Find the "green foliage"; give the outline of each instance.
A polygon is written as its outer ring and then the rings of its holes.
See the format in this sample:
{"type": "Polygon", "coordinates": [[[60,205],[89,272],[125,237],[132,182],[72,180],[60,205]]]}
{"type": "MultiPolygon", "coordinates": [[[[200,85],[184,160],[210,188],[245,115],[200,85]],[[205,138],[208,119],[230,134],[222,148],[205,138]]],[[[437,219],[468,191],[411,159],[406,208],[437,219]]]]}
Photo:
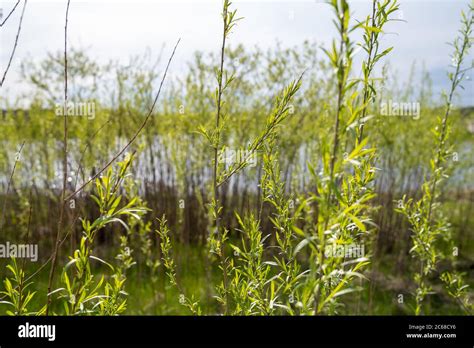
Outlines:
{"type": "Polygon", "coordinates": [[[126,309],[126,293],[123,288],[126,279],[125,271],[133,265],[133,261],[126,237],[121,237],[121,251],[117,257],[119,265],[115,267],[98,257],[93,255],[93,248],[97,234],[111,224],[118,223],[128,230],[127,219],[140,219],[146,212],[146,208],[138,204],[137,198],[132,198],[129,202],[120,204],[123,196],[120,192],[121,187],[127,178],[127,172],[132,160],[132,156],[127,156],[124,161],[118,163],[116,173],[110,167],[105,174],[95,180],[95,194],[91,195],[99,210],[99,217],[92,221],[86,218],[82,219],[83,235],[81,239],[79,248],[69,257],[69,261],[64,267],[61,279],[65,287],[54,290],[53,293],[59,293],[63,303],[65,313],[69,315],[88,315],[92,314],[113,315],[119,314],[126,309]],[[111,279],[107,280],[103,274],[97,281],[91,270],[91,260],[99,262],[106,266],[110,269],[111,279]]]}
{"type": "Polygon", "coordinates": [[[37,291],[31,292],[28,288],[34,283],[26,281],[24,270],[18,264],[15,258],[10,258],[10,264],[7,265],[7,269],[11,272],[12,278],[6,277],[3,282],[4,284],[5,290],[0,293],[5,296],[7,300],[0,301],[0,304],[4,304],[10,307],[12,309],[6,311],[7,315],[30,315],[35,313],[29,311],[27,307],[35,295],[37,291]]]}
{"type": "Polygon", "coordinates": [[[470,302],[470,295],[468,289],[469,285],[465,284],[465,282],[461,274],[452,273],[448,272],[444,272],[440,278],[443,282],[445,286],[447,292],[450,296],[456,300],[466,313],[472,315],[474,309],[474,305],[470,302]]]}
{"type": "Polygon", "coordinates": [[[161,240],[160,245],[162,256],[163,265],[167,276],[171,285],[177,287],[180,293],[179,298],[179,302],[190,310],[192,314],[197,315],[201,315],[201,310],[198,301],[195,301],[194,296],[191,299],[185,296],[182,288],[177,278],[176,271],[176,267],[173,259],[171,255],[171,240],[169,236],[170,231],[167,226],[167,222],[164,216],[158,220],[159,224],[159,228],[156,232],[160,237],[161,240]]]}
{"type": "MultiPolygon", "coordinates": [[[[360,313],[359,302],[376,295],[377,313],[390,314],[405,307],[392,305],[395,291],[390,279],[380,280],[379,272],[396,278],[399,292],[413,288],[415,314],[435,313],[428,296],[442,285],[454,304],[443,302],[439,313],[472,313],[471,275],[462,273],[462,263],[450,256],[452,248],[464,242],[462,252],[468,256],[472,237],[465,233],[472,226],[469,172],[473,163],[468,157],[472,142],[469,126],[473,115],[452,108],[455,91],[461,87],[472,36],[472,11],[462,15],[463,30],[454,43],[453,71],[449,74],[451,89],[446,96],[444,114],[431,98],[430,83],[424,71],[420,87],[412,81],[400,86],[387,66],[380,66],[394,48],[382,46],[385,30],[400,9],[397,0],[372,0],[371,13],[359,20],[353,18],[349,0],[330,0],[337,36],[327,49],[307,41],[298,47],[261,50],[227,45],[239,19],[230,1],[223,1],[221,51],[212,54],[197,53],[184,77],[171,81],[163,99],[134,145],[139,155],[133,159],[136,180],[131,180],[131,155],[94,181],[89,201],[86,190],[77,200],[77,210],[68,210],[64,219],[83,216],[79,239],[65,222],[60,254],[72,245],[53,300],[52,314],[81,315],[155,314],[230,315],[307,315],[360,313]],[[423,126],[413,125],[413,120],[381,117],[377,106],[383,99],[404,100],[416,96],[423,105],[423,126]],[[407,218],[403,222],[394,214],[393,199],[403,196],[396,209],[407,218]],[[465,160],[454,168],[451,164],[455,148],[465,160]],[[448,184],[456,184],[463,200],[459,204],[448,184]],[[359,47],[364,56],[358,68],[354,57],[359,47]],[[229,150],[243,154],[226,161],[229,150]],[[370,291],[377,280],[380,290],[374,294],[370,291]],[[433,128],[436,144],[431,138],[427,128],[433,128]],[[414,262],[403,265],[407,253],[414,262]],[[416,182],[428,170],[420,186],[416,182]],[[452,123],[450,115],[462,116],[452,123]]],[[[156,62],[149,62],[150,55],[132,58],[128,65],[95,63],[83,52],[71,50],[69,72],[75,80],[69,99],[96,101],[95,122],[79,117],[68,121],[71,187],[83,182],[133,134],[153,100],[152,90],[158,75],[156,62]]],[[[55,163],[64,155],[53,140],[61,137],[53,107],[62,97],[63,69],[62,52],[39,62],[23,64],[23,77],[34,89],[29,119],[6,114],[0,133],[5,145],[0,152],[0,164],[7,170],[18,163],[14,190],[19,199],[7,203],[5,231],[13,233],[10,226],[26,224],[26,207],[34,205],[35,222],[41,233],[48,233],[57,217],[46,208],[57,203],[58,176],[55,163]],[[39,193],[36,202],[27,201],[24,187],[30,185],[39,193]],[[23,140],[27,141],[20,160],[11,158],[23,140]]],[[[13,258],[6,269],[0,301],[11,315],[44,314],[43,297],[34,294],[42,291],[41,267],[28,278],[13,258]]],[[[46,250],[51,238],[41,238],[46,250]]]]}
{"type": "MultiPolygon", "coordinates": [[[[448,74],[451,84],[451,88],[446,98],[445,112],[443,117],[438,119],[438,123],[433,132],[436,139],[436,144],[434,152],[430,160],[430,172],[422,187],[422,196],[419,200],[408,199],[404,196],[400,204],[398,211],[405,215],[411,226],[413,246],[410,252],[419,264],[419,271],[414,273],[414,280],[416,285],[415,298],[415,315],[422,314],[423,303],[427,295],[432,294],[432,287],[428,282],[427,277],[433,273],[438,273],[437,265],[440,256],[439,241],[441,235],[449,238],[450,226],[439,210],[439,188],[448,176],[450,171],[448,158],[452,157],[452,150],[448,144],[450,132],[449,116],[451,111],[453,95],[463,79],[465,72],[461,67],[472,44],[471,38],[474,22],[474,6],[470,5],[468,14],[462,13],[460,36],[455,39],[452,45],[454,49],[453,57],[454,72],[448,74]]],[[[442,275],[442,279],[447,285],[449,294],[459,301],[460,291],[468,286],[460,286],[461,277],[452,276],[449,272],[442,275]],[[450,288],[457,283],[458,291],[450,288]]]]}

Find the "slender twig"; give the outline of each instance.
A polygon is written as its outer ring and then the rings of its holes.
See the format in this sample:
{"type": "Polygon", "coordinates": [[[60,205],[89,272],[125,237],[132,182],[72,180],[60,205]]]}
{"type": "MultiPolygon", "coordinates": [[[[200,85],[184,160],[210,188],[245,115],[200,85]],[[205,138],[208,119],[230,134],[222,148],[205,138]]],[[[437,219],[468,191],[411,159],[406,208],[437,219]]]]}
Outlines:
{"type": "MultiPolygon", "coordinates": [[[[369,76],[372,70],[373,54],[374,49],[375,51],[375,57],[377,54],[378,46],[374,46],[378,35],[376,31],[371,31],[369,40],[368,51],[367,64],[366,64],[368,71],[366,78],[364,82],[363,95],[363,106],[361,118],[363,120],[365,119],[367,112],[367,105],[369,98],[370,94],[369,83],[369,76]]],[[[376,27],[376,23],[377,5],[377,0],[372,0],[372,10],[371,25],[374,29],[376,27]]],[[[363,138],[364,128],[364,123],[362,123],[359,129],[359,133],[357,137],[357,143],[361,142],[363,138]]]]}
{"type": "Polygon", "coordinates": [[[63,186],[61,195],[59,219],[58,222],[52,261],[48,283],[47,302],[45,314],[48,315],[51,302],[51,289],[54,277],[58,254],[60,237],[64,216],[66,205],[65,197],[67,188],[67,177],[68,173],[67,168],[67,150],[68,128],[67,118],[68,118],[67,106],[68,96],[68,86],[67,63],[67,39],[68,17],[70,4],[70,0],[67,3],[66,13],[64,35],[64,107],[65,113],[63,126],[64,130],[63,147],[63,186]]]}
{"type": "MultiPolygon", "coordinates": [[[[337,152],[339,145],[339,132],[340,118],[342,111],[345,94],[344,92],[346,80],[346,68],[343,56],[347,50],[347,44],[346,37],[348,28],[345,21],[344,12],[340,13],[339,7],[336,7],[337,13],[340,16],[338,29],[340,36],[337,79],[337,103],[335,115],[335,121],[333,137],[333,145],[330,160],[330,175],[329,182],[333,184],[334,178],[334,172],[337,156],[337,152]]],[[[323,232],[323,237],[321,243],[322,248],[319,254],[319,273],[322,274],[322,268],[325,260],[324,247],[326,242],[325,239],[325,235],[323,232]]],[[[314,295],[314,314],[318,313],[320,301],[321,290],[321,286],[318,286],[314,295]]],[[[332,185],[330,184],[326,203],[329,207],[333,198],[333,192],[332,185]]],[[[324,230],[326,230],[329,223],[329,214],[325,219],[324,230]]]]}
{"type": "MultiPolygon", "coordinates": [[[[222,42],[220,56],[219,70],[217,73],[217,80],[218,84],[217,91],[217,108],[215,122],[215,132],[216,136],[214,146],[213,184],[213,206],[215,218],[215,230],[218,236],[223,239],[224,235],[221,235],[220,230],[220,217],[219,215],[220,207],[218,202],[219,198],[218,173],[218,153],[220,145],[221,135],[220,123],[222,115],[222,98],[225,87],[223,86],[224,72],[225,50],[227,36],[229,31],[229,27],[232,23],[228,20],[229,14],[228,9],[230,5],[229,1],[225,0],[223,6],[222,19],[223,17],[223,29],[222,42]]],[[[228,277],[227,272],[226,259],[223,246],[222,245],[219,254],[221,267],[223,274],[223,285],[226,298],[224,306],[224,310],[225,314],[228,314],[229,295],[227,290],[228,284],[228,277]]]]}
{"type": "Polygon", "coordinates": [[[421,215],[424,221],[420,226],[414,225],[412,240],[415,244],[414,250],[421,245],[424,253],[417,251],[420,264],[420,270],[415,279],[417,285],[415,314],[419,315],[422,308],[422,301],[428,293],[425,283],[426,278],[431,273],[435,273],[439,278],[439,272],[436,267],[435,262],[427,262],[434,258],[433,254],[439,254],[433,246],[437,236],[440,232],[436,230],[432,230],[433,209],[436,202],[437,196],[438,183],[441,177],[446,176],[446,170],[443,166],[443,162],[447,152],[447,143],[449,136],[449,130],[448,121],[452,107],[453,100],[455,91],[461,82],[464,75],[461,68],[465,54],[467,54],[471,44],[471,38],[472,28],[474,24],[473,5],[469,5],[469,20],[462,11],[462,22],[463,26],[460,32],[461,36],[456,38],[453,43],[454,51],[453,57],[455,64],[455,72],[448,75],[451,82],[449,93],[446,97],[445,104],[445,111],[441,121],[440,130],[437,134],[437,145],[433,155],[431,167],[431,177],[423,183],[423,187],[424,195],[416,205],[412,212],[402,211],[412,221],[419,221],[421,215]],[[459,40],[462,40],[460,48],[459,44],[459,40]]]}
{"type": "Polygon", "coordinates": [[[149,119],[153,113],[155,106],[159,97],[170,65],[175,53],[177,47],[181,39],[178,39],[176,44],[169,59],[162,79],[157,93],[153,103],[145,119],[141,125],[137,130],[133,136],[128,142],[108,163],[94,175],[71,194],[65,198],[66,201],[71,198],[84,189],[87,185],[98,177],[112,164],[128,149],[140,134],[146,125],[149,119]]]}
{"type": "Polygon", "coordinates": [[[76,188],[78,179],[79,177],[79,172],[82,171],[83,173],[83,160],[85,156],[86,150],[90,147],[89,143],[96,137],[105,126],[111,122],[111,121],[110,117],[106,122],[99,127],[89,138],[86,145],[83,150],[80,158],[78,162],[78,167],[76,171],[76,175],[75,179],[74,188],[76,188]]]}
{"type": "Polygon", "coordinates": [[[25,0],[21,15],[17,32],[12,52],[9,59],[7,66],[3,74],[2,80],[0,82],[0,87],[2,87],[6,77],[7,73],[8,72],[14,56],[18,43],[19,37],[21,30],[23,18],[25,10],[27,4],[27,0],[25,0]]]}
{"type": "MultiPolygon", "coordinates": [[[[20,282],[18,285],[18,289],[19,296],[18,303],[18,307],[20,310],[20,312],[23,304],[24,298],[23,293],[24,287],[27,282],[25,280],[25,271],[24,273],[26,262],[26,258],[23,258],[20,268],[20,282]]],[[[32,209],[32,189],[30,189],[29,196],[29,207],[28,218],[26,235],[25,242],[27,245],[29,242],[29,237],[31,225],[32,209]]],[[[21,316],[22,313],[17,313],[21,316]]]]}
{"type": "MultiPolygon", "coordinates": [[[[443,154],[443,150],[445,146],[445,141],[447,130],[448,119],[451,111],[452,102],[456,88],[459,83],[461,61],[456,63],[456,69],[452,79],[449,96],[447,100],[446,107],[442,122],[442,127],[441,132],[439,138],[437,151],[436,156],[435,168],[439,167],[443,154]]],[[[434,203],[437,180],[435,179],[432,184],[431,191],[431,195],[428,207],[428,224],[430,224],[432,212],[432,208],[434,203]]],[[[459,54],[459,58],[460,60],[464,57],[465,53],[469,46],[469,40],[472,39],[468,36],[465,36],[463,42],[462,48],[459,54]]],[[[472,27],[473,20],[471,19],[470,25],[468,28],[472,27]]]]}
{"type": "MultiPolygon", "coordinates": [[[[214,200],[217,205],[218,198],[218,187],[217,183],[218,165],[218,154],[220,143],[220,124],[222,105],[223,86],[222,86],[224,70],[225,50],[226,39],[227,23],[227,14],[228,8],[224,4],[223,19],[223,34],[221,50],[220,59],[220,66],[218,76],[218,84],[217,109],[215,122],[216,132],[216,143],[214,147],[214,157],[213,180],[213,190],[214,200]]],[[[217,217],[216,222],[216,229],[219,230],[219,220],[217,217]]]]}
{"type": "Polygon", "coordinates": [[[16,169],[17,165],[17,164],[20,160],[21,153],[23,148],[25,144],[25,142],[23,141],[18,152],[15,157],[15,161],[12,170],[10,174],[9,180],[7,184],[7,188],[4,201],[1,215],[0,220],[0,231],[3,227],[4,221],[6,208],[7,204],[7,201],[10,189],[16,169]]]}
{"type": "Polygon", "coordinates": [[[0,27],[2,27],[13,13],[16,9],[18,5],[20,2],[20,0],[17,0],[17,1],[13,8],[12,9],[3,21],[3,22],[0,23],[0,27]]]}
{"type": "MultiPolygon", "coordinates": [[[[337,150],[339,146],[339,133],[340,115],[342,111],[342,105],[344,97],[345,77],[346,72],[343,60],[341,58],[339,69],[341,70],[340,75],[341,76],[338,80],[337,93],[337,106],[335,116],[335,123],[333,137],[333,146],[330,161],[330,180],[332,181],[334,178],[334,169],[336,161],[337,155],[337,150]]],[[[345,26],[343,21],[341,19],[340,24],[340,45],[339,50],[341,57],[344,53],[345,45],[345,41],[344,37],[346,34],[347,29],[345,26]]],[[[331,195],[328,196],[331,197],[331,195]]]]}

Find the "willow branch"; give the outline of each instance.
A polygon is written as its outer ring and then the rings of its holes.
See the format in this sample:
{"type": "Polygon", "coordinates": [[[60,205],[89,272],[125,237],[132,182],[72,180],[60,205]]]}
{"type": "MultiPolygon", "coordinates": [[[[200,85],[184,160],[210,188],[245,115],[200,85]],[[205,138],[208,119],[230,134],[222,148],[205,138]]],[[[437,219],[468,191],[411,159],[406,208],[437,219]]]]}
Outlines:
{"type": "Polygon", "coordinates": [[[8,71],[10,67],[16,50],[18,43],[19,37],[21,30],[23,18],[25,10],[27,4],[27,0],[25,0],[21,15],[17,32],[12,52],[9,59],[7,66],[3,74],[2,80],[0,82],[0,87],[2,87],[6,77],[8,71]]]}
{"type": "Polygon", "coordinates": [[[65,199],[68,200],[84,189],[87,185],[98,177],[112,164],[129,148],[140,134],[148,122],[150,118],[153,113],[155,106],[158,100],[170,65],[173,58],[178,45],[180,41],[179,38],[176,44],[169,59],[162,79],[157,93],[153,103],[145,119],[141,125],[137,130],[133,136],[128,142],[108,163],[100,170],[65,199]]]}

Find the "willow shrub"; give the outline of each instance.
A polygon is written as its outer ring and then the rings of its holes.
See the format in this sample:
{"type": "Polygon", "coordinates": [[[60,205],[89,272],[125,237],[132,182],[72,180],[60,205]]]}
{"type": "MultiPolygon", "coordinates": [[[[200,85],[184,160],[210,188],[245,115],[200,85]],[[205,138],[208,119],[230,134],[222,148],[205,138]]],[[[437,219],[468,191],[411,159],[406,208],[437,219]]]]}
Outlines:
{"type": "MultiPolygon", "coordinates": [[[[205,226],[192,226],[206,237],[198,246],[205,250],[206,294],[214,296],[215,305],[205,306],[196,291],[183,286],[173,248],[174,239],[165,215],[158,219],[155,233],[151,222],[143,219],[149,209],[129,175],[132,157],[128,157],[97,179],[89,198],[95,203],[94,219],[83,213],[81,239],[62,271],[61,286],[47,295],[54,296],[53,313],[73,315],[115,315],[125,312],[127,304],[127,272],[138,261],[144,261],[155,288],[160,270],[164,269],[167,281],[180,293],[177,299],[191,314],[268,315],[276,314],[299,315],[336,314],[342,311],[344,295],[360,291],[366,281],[379,230],[373,220],[375,209],[375,181],[380,175],[375,163],[390,150],[388,140],[381,152],[380,122],[371,128],[381,92],[376,66],[393,50],[380,42],[386,25],[398,12],[397,0],[373,0],[370,14],[361,21],[352,19],[348,0],[330,0],[338,36],[325,52],[328,61],[317,61],[313,47],[306,47],[300,56],[292,50],[282,50],[264,56],[268,63],[263,69],[257,65],[259,52],[247,55],[240,46],[231,51],[226,45],[239,20],[229,1],[225,0],[222,14],[222,45],[219,55],[210,57],[210,62],[198,54],[189,74],[173,88],[162,106],[165,116],[186,104],[190,110],[182,122],[163,116],[152,118],[141,139],[142,162],[147,161],[146,175],[151,175],[154,187],[170,176],[179,197],[186,196],[192,188],[205,217],[205,226]],[[252,169],[256,157],[260,162],[256,204],[244,211],[232,211],[237,226],[226,224],[226,190],[252,169]],[[113,262],[96,254],[99,233],[114,233],[120,232],[120,247],[113,262]],[[360,69],[354,68],[354,56],[358,45],[364,54],[360,69]],[[189,92],[180,100],[172,95],[183,88],[189,92]],[[227,162],[227,151],[244,154],[227,162]],[[316,66],[323,76],[303,69],[316,66]],[[156,255],[155,236],[159,239],[160,255],[156,255]],[[188,173],[197,173],[197,184],[187,186],[195,178],[188,173]],[[247,79],[242,67],[248,67],[247,74],[258,76],[247,79]],[[361,43],[352,41],[356,34],[361,34],[361,43]],[[172,139],[182,135],[181,147],[172,139]],[[301,148],[312,155],[300,156],[301,148]],[[215,73],[213,85],[207,78],[215,73]],[[170,137],[156,136],[169,131],[170,137]],[[138,248],[144,260],[135,255],[138,248]]],[[[437,272],[438,258],[448,258],[438,244],[453,245],[449,224],[440,213],[438,200],[442,181],[448,174],[450,122],[449,118],[453,94],[459,86],[465,70],[461,66],[470,46],[473,19],[471,6],[469,13],[463,15],[463,31],[454,44],[455,71],[449,76],[453,86],[446,100],[446,111],[435,130],[436,146],[420,200],[407,199],[398,207],[410,223],[413,247],[410,252],[417,265],[413,278],[416,287],[414,313],[423,313],[425,299],[431,291],[431,275],[436,274],[451,297],[468,313],[472,311],[468,288],[462,275],[455,271],[437,272]]],[[[129,135],[148,101],[156,73],[123,68],[116,70],[119,93],[111,98],[119,107],[97,113],[99,123],[128,118],[109,130],[108,138],[80,140],[92,132],[91,123],[71,122],[71,141],[86,142],[89,150],[85,157],[90,163],[110,151],[109,138],[121,139],[129,135]],[[92,151],[92,141],[99,145],[92,151]]],[[[44,307],[34,311],[31,304],[38,296],[31,291],[34,274],[26,276],[23,266],[11,259],[1,299],[11,315],[46,313],[44,307]]],[[[43,106],[37,101],[45,97],[52,106],[55,101],[55,75],[43,71],[54,71],[55,65],[34,68],[31,78],[39,93],[32,109],[37,113],[43,106]]],[[[50,113],[47,118],[33,118],[39,127],[27,127],[19,117],[1,130],[26,129],[25,134],[15,133],[10,139],[43,140],[56,120],[50,113]]],[[[49,179],[54,176],[48,140],[31,147],[31,155],[45,159],[44,177],[39,178],[50,191],[49,179]]],[[[89,74],[110,73],[112,67],[98,67],[79,52],[73,52],[78,65],[70,68],[84,78],[89,74]]],[[[185,213],[179,210],[173,228],[181,228],[185,213]]],[[[101,93],[91,88],[86,94],[93,100],[101,93]]],[[[78,96],[87,91],[79,89],[78,96]]]]}
{"type": "Polygon", "coordinates": [[[467,57],[472,44],[472,33],[474,22],[474,5],[470,4],[468,13],[461,12],[462,26],[459,32],[459,36],[453,41],[452,46],[454,50],[452,55],[453,71],[448,74],[451,85],[449,92],[445,97],[445,111],[443,117],[439,117],[438,123],[433,131],[436,141],[430,163],[430,171],[425,180],[422,187],[422,196],[417,200],[404,198],[400,201],[398,211],[405,216],[411,225],[412,239],[413,245],[410,252],[418,267],[414,274],[414,281],[416,285],[414,307],[414,312],[417,316],[422,313],[426,297],[434,292],[429,277],[434,274],[443,281],[446,287],[447,293],[458,302],[461,307],[468,313],[472,313],[474,307],[470,302],[467,290],[468,285],[463,282],[461,274],[454,273],[447,271],[440,275],[437,266],[440,258],[447,258],[440,247],[441,242],[452,244],[450,225],[439,209],[439,202],[440,190],[451,170],[454,152],[450,144],[450,128],[451,121],[450,117],[454,94],[457,88],[462,87],[461,83],[465,77],[466,70],[463,66],[467,57]]]}
{"type": "Polygon", "coordinates": [[[64,306],[64,313],[68,315],[88,314],[112,315],[122,313],[126,308],[126,294],[125,290],[126,272],[134,263],[128,244],[127,236],[121,236],[121,248],[114,265],[94,255],[94,247],[98,233],[103,232],[106,227],[112,224],[121,224],[125,230],[129,230],[129,220],[139,220],[146,212],[147,208],[143,206],[136,196],[127,202],[123,200],[124,195],[122,191],[125,181],[129,179],[127,173],[133,157],[128,155],[123,162],[118,162],[115,170],[109,168],[105,174],[95,180],[95,189],[91,197],[96,204],[100,215],[92,221],[86,218],[82,219],[83,234],[79,246],[69,258],[69,262],[64,266],[61,278],[63,287],[57,289],[52,292],[58,295],[64,306]],[[102,275],[97,280],[92,271],[92,262],[98,262],[106,266],[109,270],[108,276],[102,275]]]}
{"type": "MultiPolygon", "coordinates": [[[[290,85],[276,101],[274,111],[267,120],[263,133],[246,148],[249,154],[259,150],[263,155],[264,173],[260,184],[263,198],[262,202],[271,206],[274,212],[270,219],[275,229],[276,245],[272,247],[265,243],[269,235],[263,237],[259,222],[265,217],[252,214],[242,217],[236,214],[242,236],[240,245],[231,244],[232,256],[227,256],[226,249],[228,229],[219,226],[220,205],[217,190],[222,183],[248,165],[248,157],[221,170],[218,161],[221,131],[225,128],[226,117],[221,121],[223,91],[233,79],[232,74],[228,81],[222,83],[225,42],[236,11],[229,13],[230,2],[225,1],[223,10],[224,26],[221,66],[217,76],[218,86],[216,90],[216,124],[212,131],[199,128],[214,150],[214,174],[210,214],[213,227],[210,234],[211,248],[219,257],[223,278],[216,288],[218,302],[223,304],[224,314],[302,314],[337,313],[339,305],[338,298],[342,295],[357,290],[353,279],[366,277],[361,273],[369,263],[369,259],[364,256],[352,259],[330,254],[331,248],[357,246],[363,249],[362,243],[370,240],[370,231],[366,226],[371,226],[369,201],[374,197],[373,190],[375,149],[368,147],[369,138],[363,136],[363,125],[367,120],[367,109],[375,94],[371,74],[377,61],[390,52],[390,48],[379,53],[378,33],[389,18],[398,8],[396,1],[374,2],[374,18],[354,25],[350,24],[350,9],[347,1],[330,1],[336,15],[335,25],[339,33],[339,42],[334,41],[331,49],[326,51],[336,76],[336,104],[332,139],[323,139],[321,162],[309,167],[317,190],[308,197],[300,197],[297,208],[286,196],[285,186],[281,179],[278,161],[278,127],[289,114],[289,103],[299,87],[299,81],[290,85]],[[365,30],[363,47],[369,57],[363,62],[364,79],[355,79],[351,77],[354,46],[349,34],[361,28],[365,30]],[[361,83],[363,92],[360,97],[357,88],[361,83]],[[350,148],[350,153],[342,153],[345,148],[350,148]],[[305,257],[299,258],[305,252],[305,257]]],[[[170,279],[176,284],[174,275],[170,279]]]]}

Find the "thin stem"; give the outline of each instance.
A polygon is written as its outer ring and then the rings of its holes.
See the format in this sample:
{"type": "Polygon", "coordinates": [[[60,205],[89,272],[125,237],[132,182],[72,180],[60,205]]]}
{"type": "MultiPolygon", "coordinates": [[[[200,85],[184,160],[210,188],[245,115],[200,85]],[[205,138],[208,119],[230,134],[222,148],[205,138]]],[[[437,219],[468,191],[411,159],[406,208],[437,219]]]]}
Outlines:
{"type": "Polygon", "coordinates": [[[13,13],[16,9],[18,5],[20,2],[20,0],[17,0],[17,1],[13,8],[12,9],[3,21],[4,22],[0,23],[0,27],[2,27],[13,13]]]}
{"type": "Polygon", "coordinates": [[[10,189],[16,169],[18,162],[19,162],[22,150],[25,144],[25,142],[23,141],[18,152],[15,157],[15,161],[11,172],[7,186],[7,188],[3,205],[3,207],[0,219],[0,231],[3,227],[4,221],[7,203],[7,201],[10,189]]]}
{"type": "Polygon", "coordinates": [[[4,72],[2,79],[0,82],[0,87],[2,87],[6,78],[7,72],[8,72],[12,62],[18,43],[19,37],[21,31],[23,18],[25,10],[27,4],[27,0],[25,0],[21,15],[17,32],[14,44],[13,49],[8,62],[7,67],[4,72]]]}
{"type": "MultiPolygon", "coordinates": [[[[371,31],[369,42],[367,63],[366,64],[368,70],[367,72],[367,76],[364,76],[363,104],[363,106],[361,118],[364,119],[367,114],[367,103],[369,99],[370,92],[369,85],[369,78],[373,68],[372,63],[374,58],[373,54],[374,46],[377,35],[375,31],[371,31]]],[[[372,10],[371,25],[374,29],[376,26],[376,6],[377,0],[373,0],[372,5],[372,10]]],[[[359,133],[357,139],[357,143],[361,142],[363,138],[364,127],[364,123],[362,123],[359,129],[359,133]]],[[[375,48],[375,55],[377,55],[377,48],[375,48]]]]}
{"type": "Polygon", "coordinates": [[[83,172],[83,180],[84,178],[83,161],[87,150],[90,146],[90,142],[95,138],[106,125],[110,123],[111,119],[109,119],[101,126],[89,137],[86,145],[83,150],[80,158],[78,162],[78,167],[76,171],[76,175],[75,179],[74,188],[78,187],[77,186],[77,182],[79,177],[79,172],[83,172]]]}
{"type": "MultiPolygon", "coordinates": [[[[445,144],[448,118],[451,110],[453,96],[456,88],[458,84],[458,78],[459,80],[461,62],[464,55],[469,44],[470,37],[465,36],[463,41],[463,45],[461,51],[459,55],[459,60],[456,65],[456,69],[454,74],[452,80],[450,91],[447,101],[446,108],[442,123],[442,127],[438,142],[438,146],[436,154],[435,170],[439,167],[443,151],[445,144]]],[[[434,203],[435,193],[436,188],[437,184],[436,173],[432,173],[436,176],[435,177],[432,183],[431,190],[431,195],[428,207],[428,225],[431,221],[432,209],[434,203]]]]}
{"type": "Polygon", "coordinates": [[[64,36],[64,109],[65,111],[63,127],[64,134],[63,139],[63,184],[60,203],[60,210],[54,249],[48,282],[47,301],[45,314],[48,316],[52,298],[51,295],[51,289],[54,278],[54,275],[57,262],[57,257],[59,249],[60,236],[65,212],[66,206],[66,201],[65,199],[67,187],[67,177],[68,173],[67,166],[67,156],[68,124],[67,122],[68,114],[67,110],[68,92],[67,56],[67,37],[68,19],[70,3],[70,0],[68,0],[66,10],[64,36]]]}
{"type": "MultiPolygon", "coordinates": [[[[334,180],[334,172],[337,156],[337,152],[339,145],[339,131],[340,117],[342,110],[342,105],[344,97],[344,91],[347,71],[344,60],[344,55],[347,49],[346,37],[348,29],[344,23],[344,13],[340,13],[338,8],[340,41],[339,48],[338,70],[337,74],[338,78],[337,93],[337,104],[335,116],[335,123],[333,137],[333,146],[330,161],[330,184],[326,203],[328,207],[331,204],[333,192],[332,188],[332,184],[334,180]]],[[[322,233],[321,248],[319,255],[318,273],[322,276],[322,269],[325,258],[324,250],[326,241],[325,240],[325,232],[322,233]]],[[[321,286],[318,286],[314,296],[314,314],[318,313],[319,309],[321,290],[321,286]]],[[[326,230],[329,223],[329,215],[327,215],[324,226],[324,230],[326,230]]]]}
{"type": "MultiPolygon", "coordinates": [[[[219,192],[217,180],[218,174],[218,154],[220,143],[220,123],[222,108],[223,82],[224,69],[225,51],[226,40],[228,27],[227,28],[228,6],[228,2],[225,0],[223,10],[223,31],[220,61],[220,66],[218,75],[217,109],[215,122],[216,136],[216,141],[214,145],[214,157],[213,180],[213,197],[214,203],[213,203],[215,218],[215,223],[216,233],[221,236],[219,229],[219,205],[218,201],[219,197],[219,192]]],[[[225,314],[228,314],[228,300],[227,283],[228,285],[227,268],[225,262],[224,245],[221,245],[221,249],[219,250],[220,261],[223,273],[223,279],[224,289],[226,296],[226,302],[224,308],[225,314]]]]}
{"type": "MultiPolygon", "coordinates": [[[[25,280],[25,273],[24,271],[26,262],[26,258],[23,258],[22,263],[20,267],[20,284],[18,285],[19,301],[18,299],[19,306],[18,304],[19,311],[18,315],[22,315],[21,310],[23,303],[24,299],[23,292],[26,281],[25,280]]],[[[30,189],[29,200],[29,207],[28,218],[27,227],[26,240],[26,244],[28,244],[29,240],[29,236],[31,224],[32,210],[32,205],[31,201],[32,199],[31,194],[32,196],[32,192],[30,189]]]]}
{"type": "MultiPolygon", "coordinates": [[[[216,142],[214,148],[214,157],[213,180],[213,190],[214,200],[217,205],[218,199],[218,186],[217,182],[218,168],[218,154],[220,143],[220,123],[222,104],[223,87],[222,86],[224,70],[225,50],[226,39],[227,21],[227,13],[228,9],[227,6],[224,6],[223,19],[223,34],[221,50],[220,61],[220,67],[218,75],[218,85],[217,108],[216,117],[215,121],[216,133],[216,142]]],[[[216,228],[218,232],[219,226],[219,219],[217,216],[216,223],[216,228]]]]}
{"type": "Polygon", "coordinates": [[[153,113],[155,106],[158,100],[161,93],[162,87],[166,78],[169,67],[174,56],[178,45],[181,39],[178,39],[176,44],[169,59],[157,93],[154,100],[152,105],[148,112],[147,116],[141,125],[132,137],[122,149],[101,169],[94,175],[71,194],[65,198],[66,201],[73,197],[78,193],[83,190],[86,186],[98,177],[111,165],[129,148],[140,134],[147,124],[150,118],[153,113]]]}

